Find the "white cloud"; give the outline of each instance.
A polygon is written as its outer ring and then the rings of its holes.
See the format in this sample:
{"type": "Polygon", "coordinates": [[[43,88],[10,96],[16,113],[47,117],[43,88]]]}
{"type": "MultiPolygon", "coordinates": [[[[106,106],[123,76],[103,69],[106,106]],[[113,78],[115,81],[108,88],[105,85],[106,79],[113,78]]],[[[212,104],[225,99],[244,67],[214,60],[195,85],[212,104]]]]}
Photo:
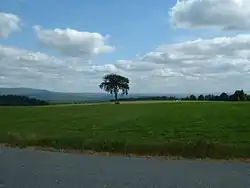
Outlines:
{"type": "Polygon", "coordinates": [[[250,30],[250,0],[177,0],[176,5],[172,8],[170,12],[171,22],[176,26],[180,28],[204,28],[209,27],[218,28],[224,30],[250,30]]]}
{"type": "MultiPolygon", "coordinates": [[[[159,76],[156,76],[158,70],[159,70],[165,66],[147,62],[118,60],[116,64],[95,64],[83,62],[81,59],[63,58],[55,57],[39,52],[34,52],[16,48],[4,46],[0,46],[0,87],[25,87],[42,88],[51,90],[71,92],[101,92],[98,86],[104,74],[111,73],[116,73],[121,74],[131,79],[131,92],[156,92],[161,87],[156,85],[157,83],[161,85],[162,81],[159,76]],[[128,67],[132,64],[132,68],[128,67]],[[127,62],[129,66],[125,65],[127,62]]],[[[168,77],[175,76],[171,71],[168,77]]],[[[169,86],[174,84],[167,83],[169,86]]],[[[167,73],[164,74],[165,78],[167,73]]]]}
{"type": "Polygon", "coordinates": [[[167,78],[176,77],[180,77],[184,75],[180,72],[176,72],[169,68],[162,68],[164,69],[155,70],[153,73],[154,76],[159,77],[169,77],[167,78]]]}
{"type": "Polygon", "coordinates": [[[143,55],[137,57],[133,60],[119,60],[112,64],[100,64],[86,63],[84,58],[60,57],[55,57],[39,52],[34,52],[0,45],[0,86],[23,87],[35,87],[62,91],[75,92],[82,92],[91,91],[96,92],[100,91],[98,86],[104,74],[111,73],[117,73],[129,77],[131,81],[131,92],[166,92],[170,93],[187,92],[231,91],[238,88],[243,88],[250,91],[250,87],[247,81],[250,77],[250,35],[239,35],[234,37],[222,37],[207,39],[200,39],[178,43],[161,45],[154,50],[143,55]]]}
{"type": "Polygon", "coordinates": [[[131,72],[135,71],[139,72],[140,71],[149,71],[159,68],[163,67],[162,65],[158,65],[153,63],[140,61],[123,60],[117,60],[117,62],[115,64],[116,67],[122,70],[127,71],[131,71],[131,72]]]}
{"type": "Polygon", "coordinates": [[[139,58],[144,61],[148,61],[160,64],[165,64],[171,66],[195,66],[207,64],[214,65],[218,64],[221,65],[235,65],[246,64],[250,58],[250,35],[238,35],[234,37],[220,37],[209,39],[199,39],[191,41],[188,41],[181,43],[162,45],[155,49],[155,51],[149,52],[139,58]]]}
{"type": "Polygon", "coordinates": [[[4,46],[0,44],[0,60],[4,58],[13,56],[17,56],[25,52],[24,51],[24,50],[14,48],[10,47],[4,46]]]}
{"type": "Polygon", "coordinates": [[[21,19],[16,15],[8,13],[0,12],[0,37],[8,37],[11,32],[18,31],[20,29],[20,25],[21,19]]]}
{"type": "Polygon", "coordinates": [[[46,54],[39,52],[34,52],[16,48],[3,46],[0,46],[0,87],[25,87],[42,88],[60,91],[77,92],[99,91],[98,84],[101,80],[103,75],[109,73],[118,72],[117,68],[112,64],[88,64],[79,59],[65,58],[61,58],[50,56],[46,54]]]}
{"type": "Polygon", "coordinates": [[[185,91],[192,90],[199,92],[206,91],[221,91],[221,88],[225,88],[228,91],[238,87],[236,84],[238,79],[240,88],[245,88],[249,90],[250,88],[243,80],[249,78],[250,74],[250,35],[238,35],[234,37],[220,37],[209,39],[200,39],[178,43],[161,45],[152,51],[140,56],[139,59],[144,62],[153,63],[164,66],[164,68],[158,68],[153,70],[150,74],[153,77],[162,78],[162,82],[164,81],[164,84],[159,82],[160,85],[178,83],[179,87],[173,88],[175,91],[183,90],[185,87],[185,91]],[[234,78],[234,84],[231,84],[232,78],[234,78]],[[168,84],[165,83],[168,80],[168,84]]]}
{"type": "Polygon", "coordinates": [[[81,73],[94,76],[98,76],[111,73],[118,73],[118,69],[112,64],[106,64],[102,65],[96,65],[86,66],[82,66],[76,69],[77,72],[80,73],[81,73]],[[101,74],[98,74],[99,73],[101,74]]]}
{"type": "Polygon", "coordinates": [[[112,52],[116,49],[112,46],[107,44],[107,40],[110,39],[108,35],[104,36],[99,33],[83,32],[68,28],[66,29],[58,29],[58,28],[51,30],[47,30],[43,29],[39,26],[34,26],[34,29],[38,38],[43,45],[51,48],[55,49],[63,54],[74,57],[81,57],[95,55],[112,52]]]}
{"type": "Polygon", "coordinates": [[[171,54],[165,51],[164,53],[161,49],[156,49],[156,51],[150,52],[147,53],[140,57],[139,58],[140,61],[153,62],[159,64],[166,64],[166,63],[168,64],[175,63],[175,61],[171,54]]]}

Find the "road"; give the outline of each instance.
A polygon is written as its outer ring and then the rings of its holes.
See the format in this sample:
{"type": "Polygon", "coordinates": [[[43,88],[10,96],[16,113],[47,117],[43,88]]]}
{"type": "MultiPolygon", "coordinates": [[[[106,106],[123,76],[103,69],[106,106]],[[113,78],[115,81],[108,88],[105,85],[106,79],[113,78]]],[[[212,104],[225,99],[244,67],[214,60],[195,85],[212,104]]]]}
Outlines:
{"type": "Polygon", "coordinates": [[[77,154],[58,153],[54,152],[36,151],[28,149],[20,149],[0,148],[0,187],[11,188],[101,188],[105,187],[116,188],[169,188],[246,188],[250,188],[250,164],[237,162],[202,161],[180,160],[171,160],[138,158],[110,156],[92,156],[77,154]]]}

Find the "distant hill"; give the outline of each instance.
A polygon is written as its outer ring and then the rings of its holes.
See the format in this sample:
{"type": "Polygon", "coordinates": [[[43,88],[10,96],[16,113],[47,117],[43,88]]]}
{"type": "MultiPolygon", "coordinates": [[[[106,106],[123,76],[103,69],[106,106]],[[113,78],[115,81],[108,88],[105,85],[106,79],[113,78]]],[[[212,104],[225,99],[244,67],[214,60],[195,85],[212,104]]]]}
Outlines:
{"type": "MultiPolygon", "coordinates": [[[[3,94],[18,95],[25,96],[38,99],[47,101],[62,102],[83,101],[105,101],[113,99],[113,96],[109,94],[105,93],[72,93],[54,92],[46,90],[35,89],[29,88],[0,88],[0,95],[3,94]]],[[[158,96],[174,96],[178,98],[184,97],[188,95],[189,94],[160,94],[154,93],[156,94],[130,94],[126,96],[121,97],[124,98],[134,98],[139,97],[158,96]]]]}
{"type": "Polygon", "coordinates": [[[54,92],[46,90],[35,89],[29,88],[0,88],[0,94],[6,94],[19,95],[26,96],[39,99],[41,100],[52,101],[79,101],[98,100],[108,100],[112,98],[112,96],[104,93],[70,93],[54,92]]]}

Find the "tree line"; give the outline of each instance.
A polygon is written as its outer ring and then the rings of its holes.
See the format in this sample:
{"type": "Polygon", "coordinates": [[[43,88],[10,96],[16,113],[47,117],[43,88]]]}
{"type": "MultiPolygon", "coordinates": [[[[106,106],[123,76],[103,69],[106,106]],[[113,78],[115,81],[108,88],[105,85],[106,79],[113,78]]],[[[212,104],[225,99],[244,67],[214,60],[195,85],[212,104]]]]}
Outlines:
{"type": "Polygon", "coordinates": [[[10,95],[0,95],[0,106],[31,106],[44,105],[48,105],[49,103],[45,101],[33,98],[31,98],[26,96],[10,95]]]}
{"type": "Polygon", "coordinates": [[[242,90],[236,90],[233,95],[228,95],[228,94],[224,92],[219,95],[207,94],[209,95],[202,95],[202,94],[198,96],[192,95],[189,96],[184,98],[178,98],[174,96],[169,96],[171,97],[165,96],[149,97],[129,98],[122,98],[118,99],[118,94],[120,90],[122,95],[127,95],[130,87],[129,86],[129,79],[120,75],[114,74],[108,74],[103,77],[103,81],[102,82],[99,86],[100,88],[109,93],[114,95],[114,100],[110,100],[116,102],[114,103],[119,103],[119,101],[128,101],[149,100],[188,100],[192,101],[196,100],[203,101],[243,101],[250,100],[250,96],[249,96],[242,90]]]}
{"type": "MultiPolygon", "coordinates": [[[[171,101],[175,100],[192,101],[250,101],[250,96],[246,95],[243,90],[236,90],[234,94],[230,95],[224,92],[219,95],[215,95],[211,94],[205,95],[202,94],[197,96],[192,94],[192,95],[183,98],[179,98],[174,96],[155,96],[141,97],[125,98],[121,98],[117,100],[120,101],[138,101],[161,100],[167,100],[171,101]]],[[[116,100],[111,100],[109,101],[113,102],[116,100]]]]}
{"type": "Polygon", "coordinates": [[[236,90],[233,95],[228,95],[228,94],[224,92],[219,95],[207,94],[209,95],[199,95],[198,97],[194,95],[191,95],[182,99],[183,100],[191,100],[208,101],[245,101],[250,100],[250,96],[246,94],[243,90],[236,90]]]}

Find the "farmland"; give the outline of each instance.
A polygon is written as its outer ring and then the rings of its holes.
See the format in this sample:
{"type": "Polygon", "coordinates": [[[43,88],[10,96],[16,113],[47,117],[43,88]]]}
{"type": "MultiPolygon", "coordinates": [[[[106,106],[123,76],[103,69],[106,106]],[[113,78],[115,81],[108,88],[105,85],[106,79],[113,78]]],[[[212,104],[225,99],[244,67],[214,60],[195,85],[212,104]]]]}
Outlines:
{"type": "Polygon", "coordinates": [[[51,147],[59,149],[88,150],[111,152],[126,154],[131,153],[141,155],[169,155],[189,157],[210,157],[214,158],[237,157],[250,157],[250,116],[249,111],[250,103],[246,102],[170,102],[167,103],[159,102],[134,103],[116,105],[110,104],[82,105],[65,105],[26,107],[0,107],[0,142],[4,144],[8,143],[15,146],[30,146],[51,147]]]}

